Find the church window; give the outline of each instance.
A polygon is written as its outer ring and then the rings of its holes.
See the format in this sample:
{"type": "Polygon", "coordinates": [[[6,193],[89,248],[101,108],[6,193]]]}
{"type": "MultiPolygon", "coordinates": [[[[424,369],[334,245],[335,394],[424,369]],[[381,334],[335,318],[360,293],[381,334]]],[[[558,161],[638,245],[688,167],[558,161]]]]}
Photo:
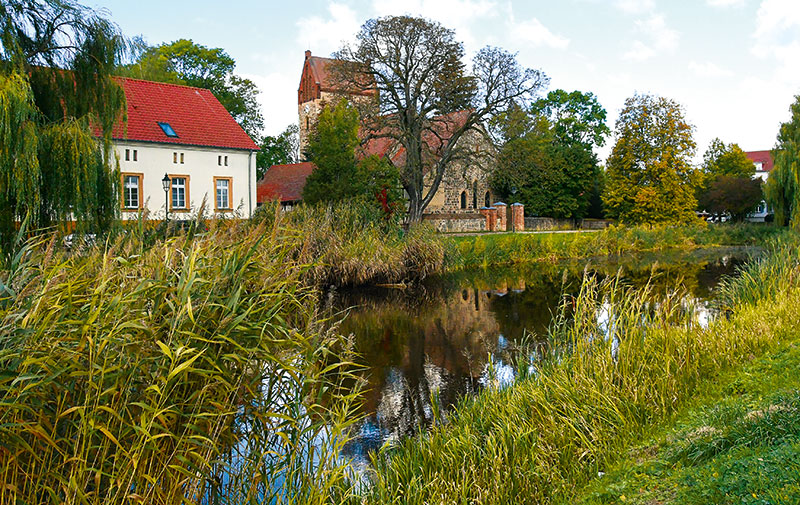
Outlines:
{"type": "Polygon", "coordinates": [[[464,191],[461,193],[460,200],[460,208],[462,209],[466,209],[467,207],[467,193],[468,192],[464,191]]]}
{"type": "Polygon", "coordinates": [[[477,181],[473,181],[473,201],[472,205],[473,209],[477,209],[478,207],[478,190],[477,185],[478,187],[477,181]]]}
{"type": "Polygon", "coordinates": [[[490,207],[491,205],[491,194],[488,190],[485,195],[485,207],[490,207]]]}

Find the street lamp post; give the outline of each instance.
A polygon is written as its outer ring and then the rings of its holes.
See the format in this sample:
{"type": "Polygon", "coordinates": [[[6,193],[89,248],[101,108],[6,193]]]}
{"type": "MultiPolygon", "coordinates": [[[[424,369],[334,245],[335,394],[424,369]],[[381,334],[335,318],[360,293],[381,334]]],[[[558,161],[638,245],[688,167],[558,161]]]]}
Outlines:
{"type": "Polygon", "coordinates": [[[162,180],[162,187],[165,193],[165,221],[168,221],[169,205],[169,197],[168,193],[169,193],[171,179],[166,172],[162,180]]]}

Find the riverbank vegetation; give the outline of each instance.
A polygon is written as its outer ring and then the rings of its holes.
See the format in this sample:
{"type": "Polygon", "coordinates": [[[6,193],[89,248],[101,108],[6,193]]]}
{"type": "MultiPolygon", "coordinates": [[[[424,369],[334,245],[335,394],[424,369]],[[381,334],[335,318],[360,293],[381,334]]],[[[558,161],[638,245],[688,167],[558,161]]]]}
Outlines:
{"type": "Polygon", "coordinates": [[[375,458],[376,472],[369,498],[372,503],[512,503],[521,496],[536,503],[568,503],[599,473],[606,472],[655,426],[663,426],[714,388],[721,378],[768,351],[782,349],[796,339],[800,324],[800,291],[796,286],[798,266],[797,244],[777,241],[766,258],[749,267],[743,281],[730,280],[726,289],[730,318],[720,318],[706,329],[698,325],[676,292],[674,302],[651,306],[647,291],[633,291],[610,279],[599,283],[588,276],[579,296],[565,302],[563,314],[552,327],[550,353],[546,359],[530,363],[529,373],[510,388],[487,392],[457,409],[443,425],[422,436],[385,450],[375,458]],[[752,290],[754,284],[768,287],[752,290]]]}
{"type": "Polygon", "coordinates": [[[688,249],[725,246],[760,246],[766,244],[770,238],[788,233],[785,229],[766,225],[738,224],[713,225],[699,224],[698,225],[637,227],[612,226],[601,231],[589,233],[495,234],[485,234],[452,238],[457,248],[448,264],[451,269],[484,268],[499,265],[508,265],[539,261],[552,261],[561,259],[593,257],[672,249],[688,249]]]}
{"type": "Polygon", "coordinates": [[[357,396],[349,372],[353,355],[347,340],[324,327],[316,308],[316,293],[304,280],[313,266],[297,253],[298,235],[264,225],[252,226],[243,222],[219,222],[202,234],[177,236],[152,243],[135,229],[77,253],[60,249],[56,237],[43,237],[19,246],[0,278],[0,503],[141,503],[216,502],[222,497],[231,502],[318,503],[341,501],[345,469],[338,456],[357,396]],[[348,379],[348,389],[338,386],[348,379]]]}

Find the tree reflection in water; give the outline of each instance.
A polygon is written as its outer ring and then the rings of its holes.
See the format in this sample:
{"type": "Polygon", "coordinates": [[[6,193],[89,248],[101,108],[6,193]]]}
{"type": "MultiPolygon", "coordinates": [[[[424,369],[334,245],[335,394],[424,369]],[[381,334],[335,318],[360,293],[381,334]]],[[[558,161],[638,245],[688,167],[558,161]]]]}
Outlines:
{"type": "Polygon", "coordinates": [[[367,367],[362,374],[367,383],[362,412],[365,418],[356,425],[353,441],[346,445],[344,456],[352,458],[356,467],[368,464],[368,454],[387,443],[394,443],[432,425],[435,410],[446,414],[466,395],[473,395],[490,383],[489,370],[508,378],[513,376],[512,364],[526,334],[532,336],[539,345],[544,345],[548,328],[562,298],[577,295],[584,271],[603,276],[620,274],[625,281],[635,286],[651,284],[654,295],[665,295],[681,285],[687,294],[686,306],[701,309],[701,318],[710,318],[709,304],[714,298],[714,289],[723,275],[729,275],[755,251],[746,249],[729,249],[651,254],[487,270],[466,272],[430,279],[423,284],[406,290],[372,288],[334,292],[327,298],[331,311],[351,309],[340,325],[340,331],[354,336],[357,349],[367,367]]]}

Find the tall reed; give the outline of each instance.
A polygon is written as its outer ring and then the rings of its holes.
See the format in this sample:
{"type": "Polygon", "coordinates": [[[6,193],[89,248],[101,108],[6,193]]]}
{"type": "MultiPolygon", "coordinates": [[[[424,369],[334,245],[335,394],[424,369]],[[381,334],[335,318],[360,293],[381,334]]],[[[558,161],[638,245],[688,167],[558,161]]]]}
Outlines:
{"type": "Polygon", "coordinates": [[[342,384],[351,383],[352,353],[346,340],[323,327],[316,312],[315,293],[303,280],[315,266],[296,254],[300,236],[277,228],[233,222],[212,224],[209,232],[145,244],[136,229],[80,253],[60,251],[55,237],[28,242],[20,251],[13,266],[1,274],[0,311],[0,503],[239,503],[255,501],[270,503],[319,503],[344,499],[350,488],[344,484],[347,474],[337,450],[346,441],[357,393],[342,384]]]}
{"type": "MultiPolygon", "coordinates": [[[[568,503],[582,485],[602,472],[648,430],[670,418],[722,372],[736,366],[800,329],[800,292],[794,283],[777,296],[766,291],[755,304],[737,306],[729,319],[721,318],[707,328],[698,325],[677,291],[656,305],[648,290],[634,290],[621,285],[613,277],[601,282],[587,275],[579,295],[565,301],[562,315],[550,330],[551,354],[528,377],[505,389],[491,390],[460,406],[450,417],[450,423],[384,451],[375,457],[374,486],[366,498],[370,503],[568,503]]],[[[774,260],[792,262],[792,256],[774,260]]]]}
{"type": "Polygon", "coordinates": [[[298,257],[315,265],[308,273],[308,282],[317,285],[355,285],[404,282],[416,280],[445,271],[446,242],[429,226],[423,223],[413,226],[407,231],[396,221],[388,220],[370,204],[356,200],[336,204],[311,206],[301,205],[284,214],[273,204],[265,205],[253,220],[257,222],[278,223],[281,228],[302,238],[297,243],[298,257]]]}

